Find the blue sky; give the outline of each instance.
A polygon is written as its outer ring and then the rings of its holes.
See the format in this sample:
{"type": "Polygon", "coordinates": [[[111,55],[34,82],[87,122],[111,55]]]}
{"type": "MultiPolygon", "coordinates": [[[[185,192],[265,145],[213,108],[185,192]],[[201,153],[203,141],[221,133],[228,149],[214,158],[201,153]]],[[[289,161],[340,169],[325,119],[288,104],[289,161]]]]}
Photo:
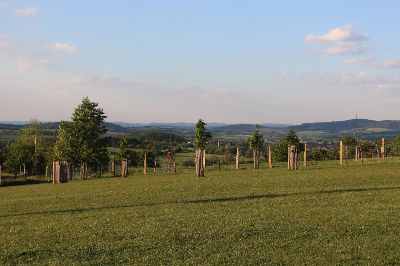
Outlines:
{"type": "Polygon", "coordinates": [[[25,120],[37,118],[43,121],[69,119],[73,110],[84,96],[100,103],[111,121],[144,122],[159,122],[194,121],[201,117],[207,121],[235,123],[243,122],[256,123],[266,122],[293,123],[339,120],[353,118],[357,112],[359,117],[375,119],[400,119],[400,54],[398,33],[400,2],[396,1],[222,1],[151,1],[38,1],[0,0],[0,120],[25,120]]]}

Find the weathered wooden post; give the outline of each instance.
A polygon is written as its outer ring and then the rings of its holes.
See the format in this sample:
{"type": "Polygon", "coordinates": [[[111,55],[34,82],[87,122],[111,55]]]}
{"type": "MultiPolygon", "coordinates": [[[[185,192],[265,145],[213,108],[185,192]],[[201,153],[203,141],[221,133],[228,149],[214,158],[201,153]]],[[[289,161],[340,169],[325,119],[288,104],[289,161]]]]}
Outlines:
{"type": "Polygon", "coordinates": [[[2,167],[0,164],[0,185],[1,187],[2,177],[2,167]]]}
{"type": "Polygon", "coordinates": [[[272,167],[272,154],[271,145],[269,145],[268,148],[268,163],[270,170],[272,167]]]}
{"type": "Polygon", "coordinates": [[[202,177],[204,176],[203,159],[203,154],[204,154],[203,150],[199,149],[197,149],[195,155],[196,176],[198,177],[202,177]]]}
{"type": "Polygon", "coordinates": [[[157,171],[157,155],[155,155],[154,158],[154,173],[158,172],[157,171]]]}
{"type": "Polygon", "coordinates": [[[115,159],[115,155],[114,155],[111,161],[111,175],[114,177],[116,174],[116,170],[115,159]]]}
{"type": "Polygon", "coordinates": [[[81,179],[82,179],[86,178],[87,174],[87,168],[88,170],[87,163],[83,162],[82,161],[80,168],[80,175],[81,179]]]}
{"type": "Polygon", "coordinates": [[[53,170],[54,168],[53,177],[53,184],[58,183],[60,183],[60,161],[56,161],[54,162],[53,163],[53,170]]]}
{"type": "Polygon", "coordinates": [[[145,151],[144,156],[144,173],[146,176],[147,172],[147,154],[145,151]]]}
{"type": "Polygon", "coordinates": [[[239,156],[240,156],[239,152],[239,148],[237,146],[236,157],[236,170],[239,170],[240,167],[239,162],[239,156]]]}
{"type": "Polygon", "coordinates": [[[253,152],[253,159],[254,169],[259,169],[259,151],[256,149],[254,149],[253,152]]]}
{"type": "Polygon", "coordinates": [[[49,182],[48,175],[48,165],[46,165],[45,170],[45,177],[47,181],[48,182],[49,182]]]}
{"type": "Polygon", "coordinates": [[[288,147],[288,169],[291,170],[296,170],[297,168],[297,151],[296,146],[293,145],[288,147]]]}
{"type": "Polygon", "coordinates": [[[53,160],[52,165],[51,179],[53,180],[53,184],[54,183],[54,179],[55,167],[55,163],[53,160]]]}
{"type": "Polygon", "coordinates": [[[304,160],[303,164],[305,168],[307,165],[307,145],[308,144],[304,143],[304,147],[303,162],[304,160]]]}
{"type": "Polygon", "coordinates": [[[128,175],[128,163],[127,159],[122,159],[121,162],[121,176],[123,177],[127,177],[128,175]]]}
{"type": "Polygon", "coordinates": [[[202,163],[203,161],[203,168],[205,171],[206,167],[206,150],[203,150],[203,158],[202,163]]]}
{"type": "Polygon", "coordinates": [[[24,177],[26,183],[26,172],[25,163],[24,165],[24,177]]]}
{"type": "Polygon", "coordinates": [[[340,165],[343,165],[343,141],[340,141],[339,155],[340,161],[340,165]]]}
{"type": "Polygon", "coordinates": [[[385,138],[382,138],[381,143],[381,157],[383,161],[385,158],[385,138]]]}

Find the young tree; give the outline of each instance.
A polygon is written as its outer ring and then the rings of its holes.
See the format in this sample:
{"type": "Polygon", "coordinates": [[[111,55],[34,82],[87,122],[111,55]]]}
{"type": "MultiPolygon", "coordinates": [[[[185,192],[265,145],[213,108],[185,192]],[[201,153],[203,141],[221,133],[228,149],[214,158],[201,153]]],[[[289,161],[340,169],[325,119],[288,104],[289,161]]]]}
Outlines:
{"type": "Polygon", "coordinates": [[[299,139],[294,130],[289,130],[287,136],[279,142],[276,146],[274,150],[274,160],[277,161],[283,162],[288,160],[288,146],[296,146],[298,152],[302,152],[304,149],[304,145],[301,144],[299,139]]]}
{"type": "Polygon", "coordinates": [[[120,140],[119,150],[118,155],[121,160],[125,160],[129,158],[129,150],[127,148],[128,146],[126,137],[123,136],[120,140]]]}
{"type": "Polygon", "coordinates": [[[211,138],[212,137],[210,132],[205,128],[206,124],[202,119],[199,119],[195,126],[195,140],[194,144],[196,151],[195,155],[196,169],[196,175],[197,177],[204,176],[204,168],[203,161],[204,151],[206,146],[208,142],[211,138]]]}
{"type": "Polygon", "coordinates": [[[31,120],[29,124],[25,127],[20,130],[15,141],[8,146],[5,164],[6,168],[14,174],[18,172],[21,165],[25,165],[26,170],[31,172],[33,174],[38,174],[43,173],[46,163],[46,148],[42,126],[38,120],[31,120]]]}
{"type": "Polygon", "coordinates": [[[62,161],[68,161],[72,162],[73,155],[72,144],[72,124],[69,122],[65,122],[63,121],[60,125],[57,131],[57,140],[54,146],[53,151],[53,155],[54,159],[62,161]]]}
{"type": "Polygon", "coordinates": [[[100,137],[107,131],[104,125],[104,120],[106,117],[104,114],[103,109],[98,107],[98,103],[91,102],[88,97],[85,97],[79,106],[75,109],[70,122],[61,124],[58,130],[57,139],[55,147],[55,153],[62,158],[70,159],[73,164],[81,164],[81,177],[86,177],[86,167],[95,168],[108,161],[108,153],[106,147],[106,141],[100,137]]]}
{"type": "Polygon", "coordinates": [[[259,169],[260,153],[261,150],[264,144],[264,138],[262,134],[260,133],[259,128],[260,128],[259,125],[256,125],[256,129],[253,134],[253,135],[248,138],[248,142],[250,147],[253,151],[253,157],[254,165],[254,169],[259,169]]]}

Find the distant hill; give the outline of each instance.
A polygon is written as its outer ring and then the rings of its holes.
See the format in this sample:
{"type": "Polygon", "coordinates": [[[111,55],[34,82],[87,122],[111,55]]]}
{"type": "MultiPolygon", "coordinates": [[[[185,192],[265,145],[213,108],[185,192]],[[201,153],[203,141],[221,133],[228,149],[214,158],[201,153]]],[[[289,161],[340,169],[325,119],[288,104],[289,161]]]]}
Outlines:
{"type": "Polygon", "coordinates": [[[400,121],[396,120],[387,120],[379,121],[364,119],[350,119],[352,120],[338,121],[327,122],[305,123],[300,125],[294,126],[289,127],[296,131],[319,131],[336,132],[347,131],[352,130],[356,128],[367,129],[384,129],[397,131],[400,130],[400,121]]]}
{"type": "MultiPolygon", "coordinates": [[[[157,122],[145,123],[137,123],[117,122],[113,122],[111,123],[115,124],[128,128],[145,128],[143,127],[152,128],[174,128],[193,129],[194,127],[195,123],[180,122],[172,123],[161,123],[157,122]]],[[[210,122],[212,123],[207,123],[207,126],[211,128],[213,127],[217,127],[222,126],[228,124],[222,123],[218,123],[210,122]]]]}
{"type": "MultiPolygon", "coordinates": [[[[256,127],[255,124],[235,124],[233,125],[226,125],[212,128],[209,130],[213,133],[217,133],[234,134],[243,134],[255,132],[254,131],[256,127]]],[[[260,130],[261,130],[268,127],[263,126],[259,126],[260,130]]]]}
{"type": "MultiPolygon", "coordinates": [[[[110,131],[117,132],[128,132],[128,129],[119,125],[107,122],[104,123],[104,124],[106,128],[110,131]]],[[[18,130],[27,125],[25,124],[4,124],[0,123],[0,129],[14,130],[18,130]]],[[[60,122],[45,122],[41,124],[43,128],[49,130],[56,130],[59,126],[62,123],[60,122]]]]}
{"type": "Polygon", "coordinates": [[[273,123],[263,123],[259,125],[271,128],[286,128],[294,125],[287,124],[273,123]]]}

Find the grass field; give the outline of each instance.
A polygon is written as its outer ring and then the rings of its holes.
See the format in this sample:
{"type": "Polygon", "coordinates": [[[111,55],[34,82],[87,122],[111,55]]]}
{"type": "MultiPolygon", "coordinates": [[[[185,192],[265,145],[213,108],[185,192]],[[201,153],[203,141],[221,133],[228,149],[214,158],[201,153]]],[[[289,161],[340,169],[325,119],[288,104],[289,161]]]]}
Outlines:
{"type": "Polygon", "coordinates": [[[238,265],[281,264],[400,264],[400,164],[393,163],[353,165],[339,168],[336,163],[329,162],[290,172],[283,167],[270,170],[209,171],[206,178],[195,178],[192,173],[153,175],[144,176],[139,174],[128,178],[107,178],[73,182],[56,185],[44,184],[4,187],[0,188],[0,264],[60,264],[64,265],[81,264],[135,264],[146,265],[169,264],[181,265],[194,264],[234,264],[238,265]]]}

